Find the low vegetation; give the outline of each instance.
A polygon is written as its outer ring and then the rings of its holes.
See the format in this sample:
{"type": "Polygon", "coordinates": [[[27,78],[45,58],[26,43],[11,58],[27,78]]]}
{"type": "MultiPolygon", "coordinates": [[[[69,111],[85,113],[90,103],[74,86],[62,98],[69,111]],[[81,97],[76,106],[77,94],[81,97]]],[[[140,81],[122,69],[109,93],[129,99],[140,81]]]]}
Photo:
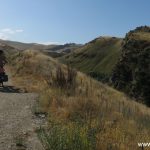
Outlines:
{"type": "Polygon", "coordinates": [[[47,114],[48,123],[48,127],[42,128],[37,131],[39,137],[45,149],[48,150],[54,149],[55,150],[105,150],[139,150],[137,143],[140,142],[150,142],[150,111],[147,107],[132,100],[122,93],[104,85],[83,74],[61,64],[49,57],[33,51],[25,51],[16,53],[10,57],[14,80],[17,84],[27,87],[27,90],[39,92],[39,104],[36,112],[42,112],[47,114]]]}

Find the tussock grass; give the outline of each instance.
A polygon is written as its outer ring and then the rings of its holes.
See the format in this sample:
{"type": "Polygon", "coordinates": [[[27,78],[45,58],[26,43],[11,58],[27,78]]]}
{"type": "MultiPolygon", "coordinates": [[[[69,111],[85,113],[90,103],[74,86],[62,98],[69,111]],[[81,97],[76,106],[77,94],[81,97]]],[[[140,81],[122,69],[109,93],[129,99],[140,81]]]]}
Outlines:
{"type": "MultiPolygon", "coordinates": [[[[83,74],[79,72],[74,76],[74,74],[70,74],[72,79],[66,87],[66,82],[69,76],[69,72],[66,67],[62,65],[58,65],[56,61],[42,54],[37,54],[29,51],[21,55],[21,59],[17,56],[20,61],[14,60],[19,63],[17,69],[13,69],[17,71],[15,75],[19,76],[22,78],[25,76],[32,76],[32,78],[38,82],[37,87],[39,94],[40,92],[39,101],[39,110],[48,114],[48,120],[49,124],[47,129],[41,128],[38,132],[39,137],[41,140],[45,149],[49,150],[53,149],[58,150],[85,150],[83,149],[92,150],[138,150],[139,148],[137,144],[139,142],[150,142],[150,111],[147,107],[132,100],[122,93],[115,90],[90,78],[83,74]],[[22,64],[25,60],[26,60],[26,63],[22,64]],[[60,66],[59,70],[56,66],[60,66]],[[59,83],[56,79],[60,79],[59,83]]],[[[31,83],[26,82],[27,86],[32,87],[31,83]]],[[[71,67],[70,70],[72,72],[71,67]]]]}

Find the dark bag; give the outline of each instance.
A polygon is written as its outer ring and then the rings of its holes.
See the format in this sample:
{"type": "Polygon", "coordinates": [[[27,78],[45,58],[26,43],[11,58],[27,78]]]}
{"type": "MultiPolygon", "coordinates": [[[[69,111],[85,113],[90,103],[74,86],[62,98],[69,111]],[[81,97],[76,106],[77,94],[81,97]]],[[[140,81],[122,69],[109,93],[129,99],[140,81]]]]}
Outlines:
{"type": "Polygon", "coordinates": [[[9,81],[8,80],[8,75],[4,74],[5,75],[0,75],[0,81],[5,82],[9,81]]]}

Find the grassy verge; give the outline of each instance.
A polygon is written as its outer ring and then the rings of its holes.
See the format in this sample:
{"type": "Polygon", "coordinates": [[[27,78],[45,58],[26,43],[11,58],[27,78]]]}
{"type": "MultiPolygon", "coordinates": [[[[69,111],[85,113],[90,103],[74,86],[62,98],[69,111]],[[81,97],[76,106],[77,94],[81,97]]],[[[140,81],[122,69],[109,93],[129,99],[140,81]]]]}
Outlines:
{"type": "Polygon", "coordinates": [[[138,150],[139,148],[137,144],[139,142],[150,142],[150,109],[143,105],[136,103],[123,94],[92,79],[79,72],[76,72],[70,68],[59,64],[51,58],[35,52],[28,51],[18,55],[15,59],[12,59],[13,64],[14,76],[17,78],[24,79],[18,84],[24,83],[24,86],[31,90],[35,90],[32,83],[27,80],[25,82],[24,78],[31,77],[32,81],[36,81],[36,91],[39,92],[39,112],[44,112],[47,114],[48,122],[48,128],[41,128],[37,132],[46,150],[85,150],[83,149],[92,150],[138,150]]]}

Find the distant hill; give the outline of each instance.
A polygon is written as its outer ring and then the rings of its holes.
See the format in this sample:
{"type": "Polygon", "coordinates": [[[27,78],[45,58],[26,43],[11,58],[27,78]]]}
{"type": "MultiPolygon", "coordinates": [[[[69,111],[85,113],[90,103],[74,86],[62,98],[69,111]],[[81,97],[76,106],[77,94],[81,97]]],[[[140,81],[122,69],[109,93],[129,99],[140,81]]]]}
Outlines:
{"type": "Polygon", "coordinates": [[[64,52],[68,52],[66,53],[71,52],[71,50],[79,47],[82,46],[81,44],[69,43],[62,45],[56,45],[52,47],[46,48],[46,50],[51,51],[64,52]]]}
{"type": "Polygon", "coordinates": [[[60,59],[61,61],[65,63],[69,63],[72,66],[83,72],[91,75],[99,80],[104,80],[102,81],[108,80],[109,77],[120,55],[121,46],[122,40],[121,38],[111,37],[100,37],[91,41],[80,48],[65,56],[60,59]]]}
{"type": "Polygon", "coordinates": [[[131,96],[135,97],[137,99],[141,100],[145,103],[150,106],[150,27],[146,26],[141,26],[143,27],[139,27],[134,30],[130,31],[126,36],[123,42],[123,48],[122,46],[121,56],[114,69],[112,79],[113,84],[116,88],[125,92],[131,96]]]}
{"type": "Polygon", "coordinates": [[[22,50],[29,49],[35,47],[35,48],[40,47],[40,48],[44,46],[43,45],[39,45],[38,43],[38,45],[34,43],[24,43],[15,41],[1,40],[0,39],[0,43],[3,44],[11,46],[17,49],[22,50]]]}
{"type": "Polygon", "coordinates": [[[46,48],[44,50],[45,54],[46,54],[52,57],[57,58],[55,57],[60,57],[72,52],[77,49],[81,47],[83,45],[79,44],[71,43],[66,43],[68,44],[60,45],[56,45],[52,47],[46,48]]]}
{"type": "Polygon", "coordinates": [[[80,44],[70,43],[62,45],[48,45],[33,43],[24,43],[15,41],[1,40],[0,39],[0,44],[3,45],[7,45],[15,48],[19,50],[24,50],[29,49],[42,51],[53,57],[54,55],[54,57],[59,56],[61,56],[72,51],[73,50],[80,47],[81,46],[80,44]]]}
{"type": "Polygon", "coordinates": [[[10,56],[11,54],[16,52],[19,51],[15,48],[11,46],[5,44],[1,44],[0,42],[0,50],[4,51],[4,52],[7,56],[8,52],[10,56]]]}

